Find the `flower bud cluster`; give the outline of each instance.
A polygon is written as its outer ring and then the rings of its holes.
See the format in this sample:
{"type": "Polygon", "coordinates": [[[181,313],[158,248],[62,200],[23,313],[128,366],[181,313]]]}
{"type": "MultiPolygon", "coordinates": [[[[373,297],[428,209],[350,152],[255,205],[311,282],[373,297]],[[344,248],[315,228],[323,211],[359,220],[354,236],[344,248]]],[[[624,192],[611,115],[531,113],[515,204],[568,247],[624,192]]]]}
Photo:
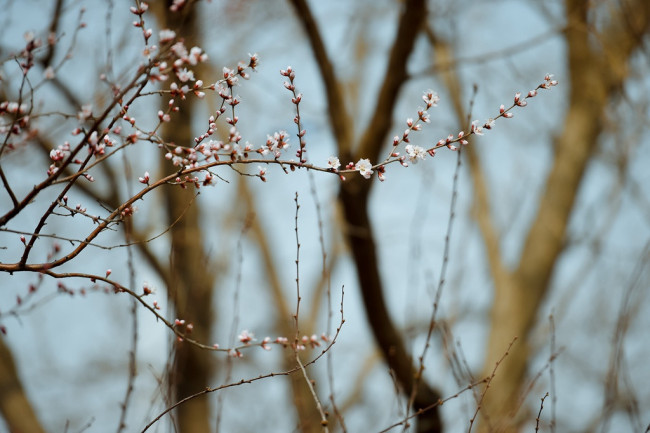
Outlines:
{"type": "Polygon", "coordinates": [[[41,47],[43,43],[41,39],[36,37],[32,32],[28,32],[23,35],[26,42],[25,47],[21,51],[18,57],[19,59],[19,65],[22,70],[24,76],[26,76],[29,71],[34,65],[34,53],[37,49],[41,47]]]}
{"type": "MultiPolygon", "coordinates": [[[[289,339],[285,337],[278,337],[274,339],[268,336],[264,338],[258,343],[253,333],[245,329],[237,337],[239,341],[243,346],[241,346],[227,350],[230,356],[239,358],[243,357],[241,350],[248,347],[254,347],[258,346],[265,350],[270,351],[272,345],[275,345],[300,351],[310,348],[314,349],[330,342],[332,339],[323,333],[319,336],[314,334],[310,336],[304,335],[300,338],[290,343],[289,339]]],[[[213,348],[219,349],[220,345],[214,343],[213,348]]]]}
{"type": "MultiPolygon", "coordinates": [[[[229,158],[234,162],[248,157],[248,153],[253,150],[251,143],[240,144],[242,137],[236,126],[240,118],[236,114],[236,106],[241,103],[241,98],[233,93],[233,88],[239,84],[239,78],[249,79],[248,69],[254,70],[259,62],[258,54],[249,54],[249,63],[239,62],[235,70],[224,66],[222,80],[209,86],[209,90],[216,90],[222,101],[221,105],[208,120],[208,128],[204,133],[194,139],[195,145],[192,149],[184,149],[176,148],[174,157],[169,151],[166,155],[166,159],[171,159],[174,165],[183,166],[187,168],[195,168],[201,163],[207,163],[212,158],[216,161],[220,161],[220,155],[228,154],[229,158]],[[225,118],[225,122],[229,125],[229,137],[226,143],[219,140],[206,140],[217,131],[217,121],[227,110],[227,106],[230,106],[231,115],[225,118]],[[185,153],[185,157],[181,157],[180,153],[185,153]]],[[[194,85],[195,94],[204,85],[200,79],[194,85]]],[[[208,180],[204,184],[210,183],[212,176],[208,180]]],[[[202,91],[197,97],[203,97],[202,91]]]]}
{"type": "MultiPolygon", "coordinates": [[[[36,284],[29,284],[25,292],[21,295],[16,295],[15,302],[13,306],[6,305],[0,313],[0,322],[6,317],[13,317],[15,318],[27,313],[38,305],[40,306],[50,300],[54,300],[53,295],[64,295],[72,297],[78,295],[82,297],[91,292],[101,292],[106,294],[115,293],[115,289],[111,286],[101,285],[96,283],[96,279],[92,278],[90,280],[93,284],[87,287],[82,286],[77,288],[72,288],[62,281],[56,282],[56,292],[48,291],[47,295],[39,298],[38,296],[41,292],[40,289],[45,281],[40,274],[36,284]]],[[[52,246],[47,256],[49,261],[61,251],[61,246],[55,242],[52,246]]],[[[5,335],[8,333],[6,326],[0,323],[0,332],[5,335]]],[[[109,269],[108,274],[111,274],[109,269]]]]}
{"type": "MultiPolygon", "coordinates": [[[[139,7],[133,6],[130,7],[130,12],[138,17],[138,21],[134,21],[133,24],[134,27],[142,28],[145,45],[147,45],[149,40],[153,33],[153,31],[151,28],[147,29],[145,27],[144,13],[150,8],[146,2],[140,2],[139,7]]],[[[152,51],[150,46],[145,50],[145,54],[149,55],[153,51],[157,48],[154,46],[152,51]]]]}
{"type": "Polygon", "coordinates": [[[37,132],[31,129],[31,124],[30,120],[29,109],[26,104],[13,101],[4,101],[0,103],[0,135],[5,136],[5,145],[8,150],[13,150],[21,147],[37,132]],[[9,140],[13,135],[16,140],[9,140]]]}
{"type": "Polygon", "coordinates": [[[302,128],[299,106],[302,99],[302,94],[297,92],[294,81],[295,79],[295,73],[290,65],[285,69],[281,70],[281,75],[288,78],[288,81],[284,81],[284,87],[293,93],[292,102],[295,106],[296,114],[294,118],[294,122],[297,126],[298,130],[297,136],[299,140],[299,148],[296,153],[296,156],[300,162],[304,164],[307,160],[304,154],[306,153],[306,142],[304,138],[306,130],[302,128]]]}
{"type": "MultiPolygon", "coordinates": [[[[536,96],[539,89],[549,89],[558,84],[551,74],[547,74],[542,83],[522,97],[522,93],[516,92],[513,104],[507,108],[502,104],[499,108],[499,115],[482,123],[477,120],[472,121],[468,132],[460,131],[456,134],[449,134],[446,138],[438,140],[436,144],[428,149],[410,144],[410,132],[421,130],[422,124],[430,122],[430,116],[426,110],[437,105],[439,98],[437,94],[431,90],[426,91],[422,97],[426,107],[418,109],[418,119],[407,118],[406,123],[407,129],[405,129],[401,136],[395,135],[392,141],[393,148],[388,158],[378,164],[374,165],[367,159],[361,159],[356,163],[350,162],[345,166],[345,171],[356,171],[368,180],[375,171],[382,182],[385,178],[385,168],[387,164],[398,161],[402,166],[408,167],[408,162],[415,163],[425,159],[427,154],[433,157],[437,149],[444,147],[454,150],[458,149],[457,144],[463,146],[467,145],[469,136],[473,135],[482,136],[485,131],[493,129],[497,118],[512,118],[514,114],[510,111],[515,107],[525,107],[528,99],[536,96]],[[405,147],[406,155],[402,155],[395,149],[402,143],[408,143],[405,147]]],[[[336,157],[332,156],[327,160],[327,170],[337,172],[340,163],[336,157]]]]}
{"type": "Polygon", "coordinates": [[[183,9],[187,2],[187,0],[173,0],[172,5],[170,5],[169,10],[173,12],[178,12],[183,9]]]}

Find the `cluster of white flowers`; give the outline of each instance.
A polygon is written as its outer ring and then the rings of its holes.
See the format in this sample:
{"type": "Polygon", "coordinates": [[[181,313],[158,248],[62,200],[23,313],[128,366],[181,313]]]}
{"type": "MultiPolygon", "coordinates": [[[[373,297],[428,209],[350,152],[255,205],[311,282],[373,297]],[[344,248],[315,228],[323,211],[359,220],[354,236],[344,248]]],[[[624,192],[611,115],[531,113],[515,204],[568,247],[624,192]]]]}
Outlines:
{"type": "Polygon", "coordinates": [[[289,137],[286,131],[273,132],[275,133],[272,135],[267,135],[267,140],[265,144],[260,148],[260,152],[262,155],[273,154],[276,158],[280,157],[281,153],[280,151],[286,149],[289,145],[289,137]]]}
{"type": "Polygon", "coordinates": [[[339,158],[334,156],[330,156],[332,157],[329,157],[327,163],[327,167],[334,170],[337,170],[341,165],[339,158]]]}
{"type": "Polygon", "coordinates": [[[415,164],[420,160],[424,160],[427,153],[425,149],[420,146],[414,146],[409,144],[405,148],[406,153],[408,154],[409,160],[415,164]]]}
{"type": "Polygon", "coordinates": [[[373,173],[374,173],[372,169],[372,165],[369,160],[370,159],[360,159],[355,165],[355,170],[359,171],[359,172],[364,178],[369,179],[373,173]]]}
{"type": "Polygon", "coordinates": [[[176,33],[172,30],[168,29],[164,29],[159,32],[159,40],[160,44],[172,41],[176,36],[176,33]]]}

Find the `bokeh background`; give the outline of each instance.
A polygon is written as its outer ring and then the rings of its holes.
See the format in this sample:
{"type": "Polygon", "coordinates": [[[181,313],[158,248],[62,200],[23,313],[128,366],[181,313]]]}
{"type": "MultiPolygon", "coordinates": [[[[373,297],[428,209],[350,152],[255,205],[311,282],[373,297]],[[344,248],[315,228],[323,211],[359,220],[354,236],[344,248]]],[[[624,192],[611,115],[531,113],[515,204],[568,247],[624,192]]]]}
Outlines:
{"type": "MultiPolygon", "coordinates": [[[[444,148],[417,164],[386,166],[386,181],[300,170],[285,174],[278,165],[268,165],[266,182],[221,167],[216,185],[197,190],[163,187],[146,196],[128,225],[136,246],[125,247],[124,225],[102,234],[95,243],[109,248],[90,247],[59,271],[105,275],[136,291],[149,284],[165,318],[186,318],[199,341],[231,348],[244,328],[261,338],[293,337],[296,302],[296,219],[300,240],[300,334],[333,335],[339,323],[342,287],[345,321],[334,347],[308,370],[334,431],[380,431],[414,413],[408,400],[435,309],[436,314],[415,408],[449,397],[496,371],[489,389],[477,385],[413,421],[408,431],[535,431],[541,398],[548,393],[539,422],[539,431],[593,432],[644,431],[650,422],[648,257],[650,234],[648,94],[650,7],[645,0],[561,1],[218,1],[186,3],[179,13],[171,13],[166,2],[153,1],[143,16],[156,44],[159,29],[172,28],[188,47],[200,46],[210,59],[193,70],[207,84],[221,79],[223,66],[232,67],[257,52],[261,62],[249,80],[239,81],[238,128],[244,138],[259,147],[273,131],[288,130],[295,153],[295,109],[279,71],[290,65],[295,69],[309,162],[324,167],[329,156],[339,155],[343,164],[363,158],[381,161],[423,104],[422,93],[431,88],[441,96],[438,106],[430,109],[431,123],[410,135],[412,144],[430,148],[440,139],[497,116],[500,104],[511,105],[516,92],[528,93],[552,73],[560,85],[540,93],[458,152],[444,148]]],[[[178,343],[173,333],[127,295],[97,290],[85,279],[62,281],[74,295],[62,292],[54,279],[27,272],[0,275],[0,324],[4,327],[0,397],[4,431],[91,432],[140,431],[163,410],[184,397],[206,388],[296,367],[292,349],[250,347],[239,359],[178,343]]],[[[3,1],[0,34],[0,100],[17,101],[22,78],[15,56],[24,48],[27,31],[46,41],[51,30],[56,36],[55,48],[37,51],[26,100],[37,132],[16,149],[8,148],[5,127],[0,165],[16,196],[22,197],[46,177],[50,149],[70,140],[82,105],[92,103],[96,113],[112,102],[110,83],[127,83],[144,60],[142,30],[133,26],[135,1],[3,1]],[[44,78],[47,66],[54,66],[54,78],[44,78]]],[[[302,374],[270,378],[197,397],[161,419],[149,431],[321,431],[320,417],[302,374]]],[[[154,180],[175,170],[156,145],[142,140],[89,171],[95,183],[80,180],[67,196],[96,215],[105,215],[142,187],[137,178],[147,170],[154,180]]],[[[209,91],[203,100],[189,97],[159,135],[185,147],[204,130],[221,99],[209,91]]],[[[0,227],[0,263],[17,263],[24,250],[17,231],[30,233],[63,184],[47,189],[15,219],[0,227]]],[[[56,242],[64,253],[94,228],[92,220],[63,213],[51,217],[41,237],[29,261],[47,262],[56,242]]],[[[154,128],[169,98],[154,93],[137,100],[129,111],[144,132],[154,128]]],[[[0,195],[0,214],[14,206],[5,190],[0,195]]],[[[320,347],[299,353],[305,363],[321,352],[320,347]]],[[[12,122],[6,112],[0,119],[4,127],[12,122]]],[[[228,126],[220,122],[217,134],[227,133],[228,126]]],[[[237,168],[254,174],[255,165],[237,168]]],[[[149,88],[169,88],[168,81],[149,88]]]]}

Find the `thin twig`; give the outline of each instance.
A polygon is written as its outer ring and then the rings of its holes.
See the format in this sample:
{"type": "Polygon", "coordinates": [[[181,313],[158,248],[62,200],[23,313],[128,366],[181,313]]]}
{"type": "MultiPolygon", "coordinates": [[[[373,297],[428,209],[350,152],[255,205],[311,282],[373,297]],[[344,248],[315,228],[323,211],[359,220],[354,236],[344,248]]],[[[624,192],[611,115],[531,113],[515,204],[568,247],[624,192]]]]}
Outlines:
{"type": "Polygon", "coordinates": [[[295,354],[295,358],[298,365],[307,384],[318,411],[321,417],[321,426],[323,427],[323,431],[327,433],[329,432],[327,416],[317,395],[313,386],[312,380],[308,376],[305,368],[301,361],[299,355],[299,353],[296,349],[295,354]]]}
{"type": "MultiPolygon", "coordinates": [[[[418,371],[415,376],[413,388],[409,400],[409,409],[413,404],[417,394],[417,390],[424,368],[424,362],[428,348],[430,347],[432,335],[436,325],[437,314],[441,297],[446,279],[450,251],[451,237],[458,195],[459,177],[462,162],[462,148],[458,148],[457,161],[453,175],[452,190],[448,222],[443,251],[443,255],[439,279],[428,330],[423,350],[419,358],[419,364],[418,371]]],[[[476,90],[470,101],[470,113],[476,94],[476,90]]]]}
{"type": "MultiPolygon", "coordinates": [[[[551,401],[551,414],[550,429],[551,433],[555,433],[556,421],[556,408],[557,402],[556,385],[556,381],[553,363],[552,362],[549,368],[551,401]]],[[[551,340],[550,345],[551,355],[556,353],[556,334],[555,323],[553,314],[549,314],[549,319],[551,335],[551,340]]]]}
{"type": "Polygon", "coordinates": [[[524,388],[515,407],[512,410],[513,417],[521,408],[525,402],[528,395],[532,392],[534,387],[537,382],[542,376],[544,372],[548,369],[550,369],[554,362],[560,354],[564,351],[564,347],[560,347],[557,352],[551,353],[547,362],[535,375],[524,388]]]}
{"type": "MultiPolygon", "coordinates": [[[[118,425],[117,433],[121,433],[126,427],[126,418],[130,403],[133,393],[135,380],[137,375],[137,356],[138,334],[138,302],[132,298],[131,303],[132,334],[131,343],[131,348],[129,352],[129,372],[127,382],[127,387],[122,404],[120,418],[118,425]]],[[[129,280],[131,288],[136,286],[136,281],[135,260],[132,247],[127,247],[127,265],[129,272],[129,280]]],[[[126,244],[130,243],[130,239],[132,234],[132,224],[125,224],[124,237],[126,244]]],[[[123,161],[125,172],[128,178],[132,170],[128,160],[123,153],[123,161]]],[[[126,181],[126,190],[128,195],[132,195],[132,186],[126,181]]]]}
{"type": "Polygon", "coordinates": [[[298,220],[299,210],[300,206],[298,200],[298,192],[296,192],[294,197],[295,205],[295,225],[296,255],[295,263],[296,267],[296,276],[295,280],[296,286],[296,311],[294,315],[295,329],[295,351],[299,343],[300,334],[299,329],[299,315],[301,299],[300,290],[300,270],[299,266],[300,256],[300,247],[298,225],[298,220]]]}
{"type": "Polygon", "coordinates": [[[546,399],[549,395],[548,391],[541,399],[540,407],[536,418],[536,424],[535,431],[536,433],[539,432],[539,425],[541,417],[542,410],[543,410],[545,398],[546,399]]]}
{"type": "Polygon", "coordinates": [[[508,347],[503,355],[496,363],[491,375],[487,378],[485,387],[482,393],[474,414],[470,421],[468,429],[468,433],[471,433],[472,428],[478,414],[481,408],[482,403],[487,392],[499,366],[509,353],[510,350],[517,339],[517,337],[515,337],[510,343],[508,347]]]}
{"type": "MultiPolygon", "coordinates": [[[[230,333],[229,346],[231,347],[235,345],[235,339],[238,331],[240,310],[239,305],[239,300],[241,287],[242,273],[244,260],[243,251],[243,240],[246,233],[251,226],[254,215],[249,214],[246,219],[241,229],[236,248],[237,266],[232,306],[233,316],[230,333]]],[[[219,393],[217,400],[216,432],[220,432],[221,419],[223,411],[223,394],[219,393]]],[[[227,383],[231,381],[233,368],[233,357],[229,356],[226,361],[226,369],[224,382],[227,383]]],[[[234,352],[236,355],[238,352],[234,352]]]]}
{"type": "MultiPolygon", "coordinates": [[[[300,370],[300,367],[296,367],[289,370],[281,372],[274,372],[262,375],[249,379],[243,379],[237,382],[226,384],[213,388],[208,387],[203,390],[189,396],[173,404],[167,408],[152,420],[142,431],[142,433],[146,431],[165,415],[186,402],[193,399],[206,394],[245,384],[249,384],[264,379],[280,376],[286,376],[300,370]]],[[[340,308],[341,318],[333,338],[332,338],[327,346],[322,350],[320,354],[307,363],[302,365],[305,367],[313,364],[329,351],[331,347],[335,344],[345,321],[343,313],[343,308],[344,288],[342,287],[340,308]]]]}
{"type": "MultiPolygon", "coordinates": [[[[327,264],[327,253],[325,247],[323,228],[323,223],[321,207],[316,188],[316,183],[312,172],[308,170],[308,176],[310,184],[310,192],[313,198],[316,212],[322,263],[321,277],[325,282],[326,287],[327,307],[326,329],[327,335],[331,334],[333,312],[331,290],[331,279],[327,264]]],[[[332,352],[327,352],[326,361],[328,384],[330,391],[329,400],[332,405],[332,409],[340,425],[342,432],[347,433],[347,428],[343,416],[336,403],[334,392],[334,381],[333,360],[332,352]]]]}
{"type": "MultiPolygon", "coordinates": [[[[620,302],[619,311],[614,332],[612,336],[612,351],[611,351],[604,392],[605,397],[601,411],[603,419],[601,420],[600,431],[604,432],[608,431],[609,423],[615,411],[617,397],[619,384],[619,374],[625,369],[622,365],[624,360],[624,346],[625,338],[630,326],[632,318],[632,314],[631,310],[635,304],[633,297],[636,288],[642,286],[639,282],[650,257],[650,241],[645,246],[645,247],[636,264],[631,275],[620,302]]],[[[631,416],[639,415],[632,412],[631,416]]],[[[633,396],[633,391],[629,394],[633,396]]]]}
{"type": "Polygon", "coordinates": [[[414,418],[424,413],[442,405],[447,402],[458,397],[465,392],[473,389],[479,385],[488,382],[488,377],[479,381],[470,384],[456,393],[450,396],[443,399],[440,399],[434,403],[426,407],[419,409],[414,413],[405,418],[400,421],[395,423],[380,431],[377,433],[384,433],[389,431],[396,427],[406,424],[409,420],[414,418]]]}

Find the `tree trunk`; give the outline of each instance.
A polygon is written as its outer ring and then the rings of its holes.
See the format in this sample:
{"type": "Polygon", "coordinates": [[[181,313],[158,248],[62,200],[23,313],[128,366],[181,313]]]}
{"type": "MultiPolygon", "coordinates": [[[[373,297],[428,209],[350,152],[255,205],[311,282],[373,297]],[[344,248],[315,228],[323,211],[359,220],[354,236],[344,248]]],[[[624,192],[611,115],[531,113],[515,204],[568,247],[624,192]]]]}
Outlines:
{"type": "Polygon", "coordinates": [[[10,433],[43,433],[44,431],[28,399],[20,381],[12,355],[9,349],[5,344],[4,340],[0,338],[0,413],[5,421],[10,433]]]}
{"type": "Polygon", "coordinates": [[[519,422],[514,413],[523,397],[527,369],[530,356],[529,334],[536,320],[540,308],[550,288],[551,277],[564,247],[569,219],[587,166],[595,150],[609,102],[618,93],[626,77],[626,64],[641,40],[636,34],[647,33],[650,20],[650,6],[647,1],[640,0],[627,5],[627,9],[635,11],[634,16],[625,16],[625,11],[611,14],[609,24],[597,39],[605,45],[596,47],[589,31],[595,27],[588,21],[590,3],[579,0],[566,0],[568,24],[566,35],[570,83],[571,87],[564,127],[554,144],[555,154],[539,204],[538,210],[527,235],[517,268],[510,272],[499,272],[491,265],[495,291],[491,320],[492,324],[483,371],[485,377],[490,374],[514,337],[519,338],[500,365],[484,401],[484,430],[514,432],[519,430],[519,422]]]}
{"type": "MultiPolygon", "coordinates": [[[[199,200],[194,200],[197,191],[191,185],[186,188],[171,185],[164,191],[167,211],[167,223],[170,227],[171,241],[170,268],[171,283],[167,290],[177,318],[193,325],[192,337],[202,343],[211,341],[211,330],[214,320],[212,308],[213,300],[213,288],[216,276],[210,266],[210,261],[205,252],[204,238],[200,226],[200,211],[199,200]]],[[[213,372],[214,355],[210,352],[192,346],[184,342],[175,341],[174,357],[169,376],[170,391],[174,402],[209,387],[213,372]]],[[[203,397],[190,400],[177,408],[175,421],[180,432],[209,433],[214,429],[210,427],[211,410],[208,398],[203,397]]],[[[175,30],[183,36],[185,45],[189,48],[198,45],[197,19],[194,4],[186,4],[181,11],[174,13],[167,8],[160,12],[161,26],[175,30]]],[[[172,114],[172,121],[164,124],[163,135],[166,141],[182,146],[189,146],[194,143],[191,126],[193,117],[193,100],[177,102],[180,107],[179,111],[172,114]]],[[[170,173],[169,161],[161,158],[160,172],[170,173]]],[[[161,101],[163,111],[167,109],[167,98],[161,101]]]]}

